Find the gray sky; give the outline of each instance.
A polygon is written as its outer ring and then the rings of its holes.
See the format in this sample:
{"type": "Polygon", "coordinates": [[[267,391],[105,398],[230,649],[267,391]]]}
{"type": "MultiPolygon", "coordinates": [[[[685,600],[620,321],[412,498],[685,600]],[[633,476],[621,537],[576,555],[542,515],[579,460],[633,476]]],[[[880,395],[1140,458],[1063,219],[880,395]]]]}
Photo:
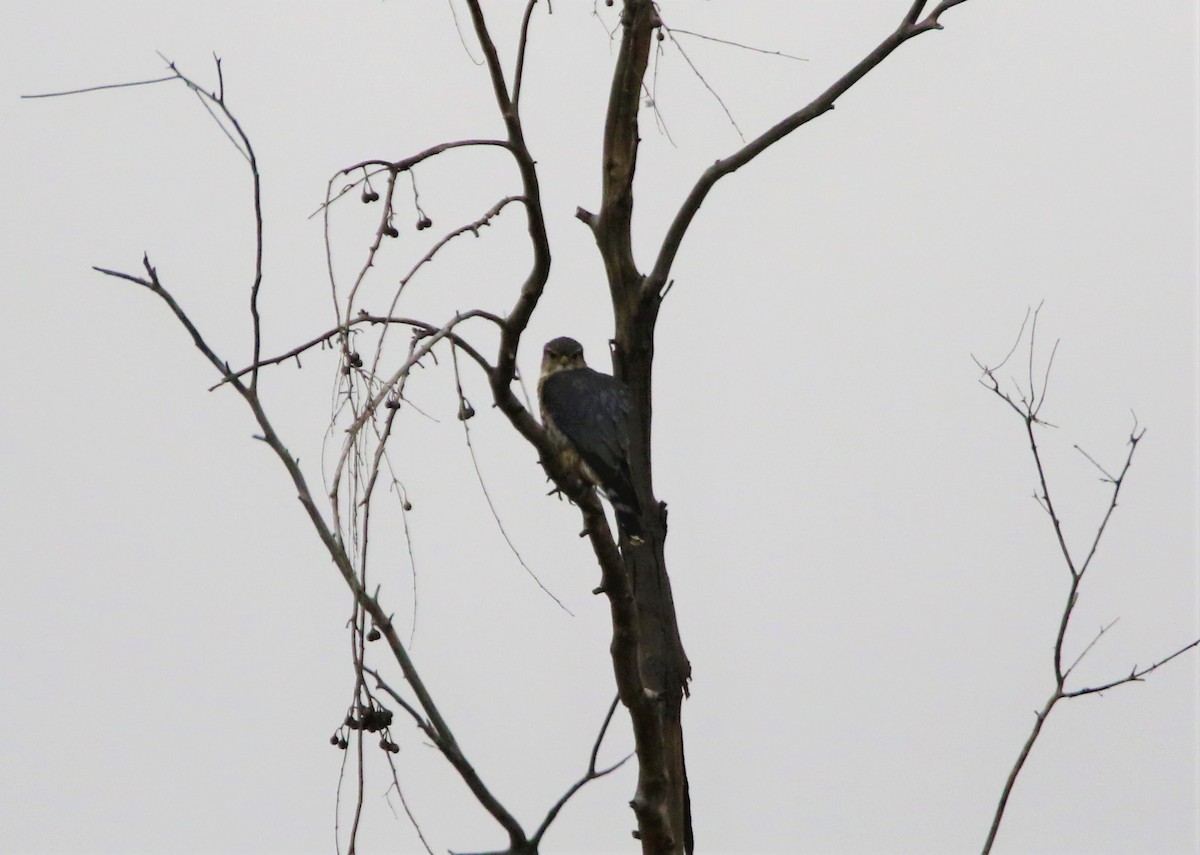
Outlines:
{"type": "MultiPolygon", "coordinates": [[[[894,55],[823,116],[717,187],[685,240],[658,333],[655,490],[670,506],[669,564],[694,681],[684,714],[697,843],[706,852],[955,853],[979,850],[1005,775],[1052,685],[1050,654],[1068,578],[1046,517],[1033,500],[1034,474],[1020,421],[981,386],[970,354],[994,363],[1009,349],[1028,307],[1042,303],[1037,360],[1059,342],[1041,439],[1071,547],[1083,550],[1108,497],[1076,443],[1109,468],[1121,465],[1134,411],[1148,431],[1084,591],[1066,650],[1077,654],[1101,625],[1120,619],[1079,668],[1077,686],[1107,682],[1197,637],[1197,164],[1196,3],[968,2],[894,55]]],[[[262,160],[267,227],[265,352],[278,352],[333,325],[317,207],[335,170],[367,157],[398,158],[445,139],[501,134],[486,75],[461,46],[447,3],[45,3],[6,8],[0,67],[5,260],[4,574],[0,597],[0,850],[8,852],[331,852],[340,754],[327,744],[354,687],[345,626],[351,602],[244,408],[232,393],[204,391],[217,377],[156,299],[90,271],[90,265],[136,270],[144,250],[219,351],[236,364],[248,360],[249,191],[243,161],[182,87],[158,86],[31,102],[16,95],[160,76],[159,50],[211,86],[213,51],[223,57],[227,95],[262,160]]],[[[395,459],[410,496],[415,580],[394,505],[375,560],[388,605],[407,628],[418,596],[414,657],[469,755],[493,790],[529,827],[579,774],[612,693],[606,603],[590,594],[598,576],[574,509],[549,497],[533,453],[489,407],[479,376],[464,377],[477,410],[472,437],[490,492],[525,560],[576,615],[569,618],[531,584],[493,523],[456,421],[453,376],[445,363],[416,377],[408,395],[432,417],[408,416],[395,459]]],[[[1058,707],[1030,760],[1002,828],[997,852],[1188,853],[1198,850],[1197,658],[1194,652],[1139,683],[1058,707]]],[[[544,339],[569,333],[603,369],[610,322],[599,256],[573,210],[598,204],[600,132],[614,48],[588,2],[536,12],[523,108],[530,146],[539,163],[555,256],[550,284],[520,353],[531,377],[544,339]]],[[[686,39],[683,46],[749,136],[813,97],[895,27],[907,2],[662,3],[667,24],[808,58],[802,63],[686,39]]],[[[700,169],[741,144],[719,105],[669,44],[659,60],[656,98],[674,146],[643,111],[634,247],[644,265],[700,169]]],[[[416,233],[409,192],[397,206],[401,239],[386,246],[364,298],[382,309],[400,274],[444,231],[470,221],[519,185],[499,154],[462,153],[417,171],[421,202],[436,227],[416,233]]],[[[440,321],[467,307],[507,308],[529,261],[517,208],[434,263],[404,294],[403,312],[440,321]]],[[[403,792],[436,851],[498,848],[504,839],[432,749],[400,723],[403,792]]],[[[336,359],[327,351],[263,374],[264,396],[289,446],[318,486],[336,359]]],[[[584,789],[546,839],[546,851],[632,851],[632,767],[584,789]]],[[[410,828],[372,751],[362,851],[418,851],[410,828]]],[[[334,264],[343,282],[368,247],[379,210],[351,202],[335,210],[334,264]]],[[[488,11],[509,68],[521,3],[488,11]]],[[[602,757],[632,750],[626,719],[619,718],[602,757]]]]}

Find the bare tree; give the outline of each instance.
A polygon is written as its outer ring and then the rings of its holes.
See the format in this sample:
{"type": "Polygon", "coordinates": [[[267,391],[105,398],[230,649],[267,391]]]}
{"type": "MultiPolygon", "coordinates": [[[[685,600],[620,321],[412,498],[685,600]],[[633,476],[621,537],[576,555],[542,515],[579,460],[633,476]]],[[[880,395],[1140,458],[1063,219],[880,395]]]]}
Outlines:
{"type": "MultiPolygon", "coordinates": [[[[529,147],[520,106],[535,0],[527,0],[514,57],[500,56],[479,0],[467,0],[473,36],[482,51],[505,136],[449,140],[408,156],[364,158],[331,178],[322,213],[327,223],[343,199],[382,204],[373,242],[350,282],[338,278],[328,246],[330,284],[337,317],[328,329],[280,354],[264,355],[259,302],[263,276],[263,216],[258,162],[250,140],[227,104],[219,60],[215,87],[207,88],[171,64],[169,75],[145,83],[180,82],[197,95],[247,161],[254,188],[255,262],[248,291],[253,333],[248,365],[235,367],[214,350],[145,256],[139,272],[96,267],[98,272],[143,286],[164,301],[221,378],[247,404],[266,443],[282,463],[309,519],[353,597],[352,638],[356,682],[345,720],[330,741],[342,748],[356,747],[359,772],[356,808],[346,840],[353,853],[363,806],[364,734],[376,734],[388,760],[395,751],[393,710],[400,710],[432,742],[507,836],[506,853],[536,853],[548,828],[576,791],[621,765],[600,765],[598,756],[618,702],[630,713],[639,778],[631,803],[644,853],[692,852],[694,848],[681,716],[692,670],[680,635],[665,557],[668,509],[656,497],[652,475],[652,376],[657,321],[686,232],[714,186],[802,126],[832,110],[840,97],[909,39],[942,28],[942,14],[965,0],[911,1],[890,34],[823,92],[700,173],[659,241],[648,270],[640,269],[633,254],[633,192],[648,64],[655,43],[672,33],[651,0],[624,0],[605,119],[601,197],[595,211],[580,207],[575,215],[592,233],[607,277],[612,307],[612,367],[633,397],[631,465],[646,537],[644,546],[614,537],[596,493],[578,470],[564,464],[523,389],[516,358],[550,276],[551,250],[536,158],[529,147]],[[528,831],[489,788],[466,755],[427,687],[370,570],[373,518],[381,496],[392,494],[408,505],[388,452],[400,412],[415,405],[405,394],[412,371],[429,363],[448,354],[456,377],[470,368],[485,377],[492,403],[535,450],[555,488],[577,505],[601,575],[595,593],[606,596],[612,617],[611,655],[617,695],[591,748],[585,773],[551,806],[537,828],[528,831]],[[386,311],[368,311],[361,291],[385,245],[400,233],[393,220],[403,180],[410,179],[421,231],[433,225],[420,209],[414,170],[431,160],[474,148],[495,150],[515,166],[518,185],[474,220],[444,234],[400,282],[386,311]],[[460,236],[477,233],[510,209],[523,209],[531,254],[530,267],[502,310],[475,307],[442,320],[411,317],[397,313],[405,285],[460,236]],[[330,345],[342,359],[331,436],[340,436],[340,447],[324,493],[315,490],[270,419],[259,393],[264,370],[330,345]],[[382,639],[407,686],[392,686],[370,656],[370,642],[382,639]],[[398,326],[409,334],[398,343],[390,333],[398,326]]],[[[1056,691],[1038,719],[1038,728],[1057,700],[1100,689],[1064,690],[1063,639],[1078,585],[1090,557],[1077,568],[1063,543],[1074,582],[1055,649],[1056,691]]],[[[1006,399],[1024,418],[1031,438],[1041,400],[1031,386],[1027,400],[1006,399]]],[[[459,417],[467,431],[475,409],[458,380],[459,417]]],[[[1037,733],[1036,727],[1004,791],[1009,791],[1037,733]]],[[[1041,498],[1061,535],[1043,476],[1041,498]]],[[[1003,811],[1003,798],[984,851],[990,848],[1003,811]]],[[[1114,479],[1112,510],[1126,470],[1114,479]]],[[[1159,664],[1126,677],[1136,680],[1159,664]]]]}

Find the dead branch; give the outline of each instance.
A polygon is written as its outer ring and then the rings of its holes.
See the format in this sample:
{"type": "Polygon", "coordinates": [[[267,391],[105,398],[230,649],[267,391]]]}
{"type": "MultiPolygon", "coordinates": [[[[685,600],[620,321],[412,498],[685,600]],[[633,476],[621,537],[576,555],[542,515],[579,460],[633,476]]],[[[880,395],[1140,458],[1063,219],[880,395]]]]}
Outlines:
{"type": "Polygon", "coordinates": [[[1090,694],[1100,693],[1121,685],[1132,682],[1140,682],[1147,675],[1186,652],[1200,645],[1200,638],[1184,646],[1160,660],[1145,668],[1139,669],[1135,666],[1127,676],[1095,687],[1088,687],[1063,693],[1063,698],[1079,697],[1090,694]]]}
{"type": "MultiPolygon", "coordinates": [[[[279,355],[265,359],[232,373],[232,377],[241,377],[255,369],[279,364],[298,357],[312,348],[331,344],[333,340],[348,333],[350,329],[363,324],[376,325],[401,325],[410,327],[426,335],[436,334],[440,328],[432,324],[413,318],[381,316],[368,314],[364,311],[359,316],[348,322],[325,332],[279,355]]],[[[472,346],[455,333],[450,333],[446,337],[477,363],[488,374],[492,369],[490,363],[472,346]]],[[[489,313],[482,312],[475,316],[484,318],[498,324],[501,319],[489,313]]],[[[209,387],[210,392],[229,382],[227,378],[209,387]]]]}
{"type": "MultiPolygon", "coordinates": [[[[263,408],[257,389],[258,372],[264,363],[259,352],[261,337],[256,305],[261,282],[261,187],[256,159],[251,155],[248,160],[253,177],[254,203],[259,251],[256,256],[255,275],[251,291],[251,310],[255,328],[254,360],[248,371],[252,379],[248,385],[241,378],[246,372],[233,373],[227,362],[219,357],[162,281],[147,255],[143,257],[144,276],[98,267],[94,268],[100,273],[140,285],[160,298],[192,338],[193,343],[248,405],[260,429],[259,438],[273,450],[286,469],[302,505],[320,539],[351,592],[357,609],[381,632],[423,711],[431,739],[436,733],[436,743],[479,802],[508,833],[512,851],[522,851],[528,840],[518,821],[493,796],[463,754],[453,734],[430,695],[389,616],[356,572],[338,529],[331,528],[319,510],[298,463],[285,446],[263,408]]],[[[443,338],[452,335],[453,326],[474,316],[497,322],[501,319],[481,310],[459,314],[442,328],[419,327],[422,342],[418,350],[422,356],[443,338]]],[[[240,125],[224,106],[221,94],[205,92],[172,66],[172,71],[193,90],[217,104],[251,152],[240,125]]],[[[365,316],[355,322],[390,323],[393,319],[365,316]]],[[[389,389],[408,370],[409,362],[390,380],[389,389]]],[[[314,347],[329,337],[324,335],[306,344],[314,347]]],[[[374,397],[368,412],[380,404],[381,396],[374,397]]],[[[472,357],[486,366],[487,362],[476,351],[472,357]]],[[[356,657],[361,672],[361,648],[356,657]]],[[[336,497],[333,506],[336,521],[336,497]]]]}
{"type": "Polygon", "coordinates": [[[496,526],[509,549],[530,578],[557,606],[569,616],[574,617],[574,613],[548,588],[528,564],[509,535],[501,519],[499,511],[494,503],[484,477],[472,442],[469,422],[475,413],[463,391],[456,349],[452,346],[451,353],[456,392],[459,402],[458,418],[463,428],[465,442],[480,488],[496,526]]]}
{"type": "Polygon", "coordinates": [[[514,79],[512,100],[514,109],[519,109],[519,104],[522,84],[524,77],[525,60],[529,34],[529,28],[532,14],[538,0],[528,0],[522,20],[518,44],[516,68],[514,75],[514,79]]]}
{"type": "Polygon", "coordinates": [[[940,17],[946,10],[966,0],[942,0],[921,19],[928,0],[915,0],[899,26],[860,62],[807,105],[788,116],[729,156],[719,160],[703,172],[684,201],[667,230],[654,264],[643,284],[643,299],[648,301],[661,295],[686,232],[712,187],[722,178],[734,172],[803,125],[833,109],[837,99],[867,74],[882,63],[895,49],[909,40],[927,31],[941,29],[940,17]]]}
{"type": "Polygon", "coordinates": [[[612,765],[598,771],[596,767],[599,751],[620,699],[618,695],[611,703],[592,748],[587,769],[584,775],[569,788],[551,808],[540,826],[530,840],[531,844],[536,847],[561,810],[575,793],[588,783],[609,774],[624,765],[633,755],[627,755],[612,765]]]}
{"type": "Polygon", "coordinates": [[[780,51],[773,51],[734,41],[683,29],[672,27],[668,27],[664,24],[663,29],[670,33],[689,36],[716,43],[756,53],[783,58],[796,61],[807,62],[807,58],[780,51]]]}
{"type": "MultiPolygon", "coordinates": [[[[1131,467],[1134,453],[1145,432],[1135,421],[1128,438],[1128,450],[1120,473],[1113,477],[1089,455],[1081,451],[1105,476],[1112,489],[1105,512],[1096,526],[1087,554],[1082,563],[1077,563],[1067,543],[1058,512],[1052,499],[1047,475],[1037,437],[1036,428],[1048,424],[1040,419],[1039,413],[1045,402],[1052,361],[1057,348],[1056,344],[1048,359],[1040,393],[1034,385],[1034,345],[1038,312],[1034,311],[1030,335],[1028,382],[1028,395],[1018,387],[1015,393],[1005,392],[995,373],[998,367],[990,368],[976,360],[983,372],[981,383],[1004,402],[1021,418],[1034,462],[1039,488],[1036,498],[1049,517],[1070,579],[1069,589],[1061,612],[1053,649],[1054,688],[1039,712],[1035,713],[1035,722],[1006,778],[982,851],[986,855],[991,852],[1012,791],[1046,720],[1059,701],[1099,693],[1128,683],[1141,681],[1146,675],[1200,644],[1200,639],[1193,641],[1151,665],[1140,670],[1135,666],[1127,676],[1097,686],[1071,690],[1066,689],[1067,679],[1105,633],[1115,624],[1115,620],[1102,628],[1067,668],[1063,668],[1064,648],[1068,629],[1078,601],[1080,588],[1114,512],[1122,486],[1131,467]]],[[[1015,345],[1000,365],[1004,364],[1016,349],[1015,345]]]]}
{"type": "Polygon", "coordinates": [[[98,272],[141,285],[161,298],[192,337],[195,345],[245,400],[261,430],[261,438],[276,454],[283,464],[297,491],[299,499],[318,535],[352,593],[354,599],[381,632],[428,719],[429,726],[443,752],[480,803],[508,833],[515,849],[525,844],[526,838],[520,825],[488,790],[464,756],[447,723],[440,713],[396,631],[389,615],[384,612],[377,599],[363,588],[341,541],[326,522],[316,504],[298,463],[284,445],[262,407],[257,392],[242,382],[213,351],[187,315],[159,280],[158,273],[146,257],[142,262],[148,276],[144,277],[102,268],[95,268],[98,272]]]}
{"type": "Polygon", "coordinates": [[[467,139],[439,143],[413,155],[394,161],[375,159],[368,159],[343,168],[339,174],[344,175],[373,166],[380,167],[394,174],[399,174],[407,171],[426,160],[451,150],[466,147],[493,147],[508,148],[509,142],[493,139],[467,139]]]}

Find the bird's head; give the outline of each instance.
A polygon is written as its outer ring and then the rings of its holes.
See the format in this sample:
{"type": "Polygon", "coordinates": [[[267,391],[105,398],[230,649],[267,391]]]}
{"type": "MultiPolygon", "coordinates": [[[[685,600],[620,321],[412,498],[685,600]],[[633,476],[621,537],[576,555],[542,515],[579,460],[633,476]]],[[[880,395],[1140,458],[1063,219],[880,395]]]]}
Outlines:
{"type": "Polygon", "coordinates": [[[548,342],[544,348],[541,368],[543,377],[564,370],[568,370],[586,367],[582,345],[574,339],[567,337],[558,337],[548,342]]]}

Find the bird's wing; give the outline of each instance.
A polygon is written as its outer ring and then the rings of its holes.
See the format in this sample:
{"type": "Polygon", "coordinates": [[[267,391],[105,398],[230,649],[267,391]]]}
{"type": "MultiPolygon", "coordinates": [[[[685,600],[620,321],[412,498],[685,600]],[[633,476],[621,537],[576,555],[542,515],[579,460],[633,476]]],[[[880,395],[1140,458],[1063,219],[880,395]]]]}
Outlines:
{"type": "Polygon", "coordinates": [[[628,453],[629,441],[628,422],[630,402],[628,390],[616,379],[588,368],[557,372],[545,380],[542,391],[542,405],[555,427],[570,441],[582,458],[608,488],[615,488],[624,493],[629,484],[628,453]]]}

